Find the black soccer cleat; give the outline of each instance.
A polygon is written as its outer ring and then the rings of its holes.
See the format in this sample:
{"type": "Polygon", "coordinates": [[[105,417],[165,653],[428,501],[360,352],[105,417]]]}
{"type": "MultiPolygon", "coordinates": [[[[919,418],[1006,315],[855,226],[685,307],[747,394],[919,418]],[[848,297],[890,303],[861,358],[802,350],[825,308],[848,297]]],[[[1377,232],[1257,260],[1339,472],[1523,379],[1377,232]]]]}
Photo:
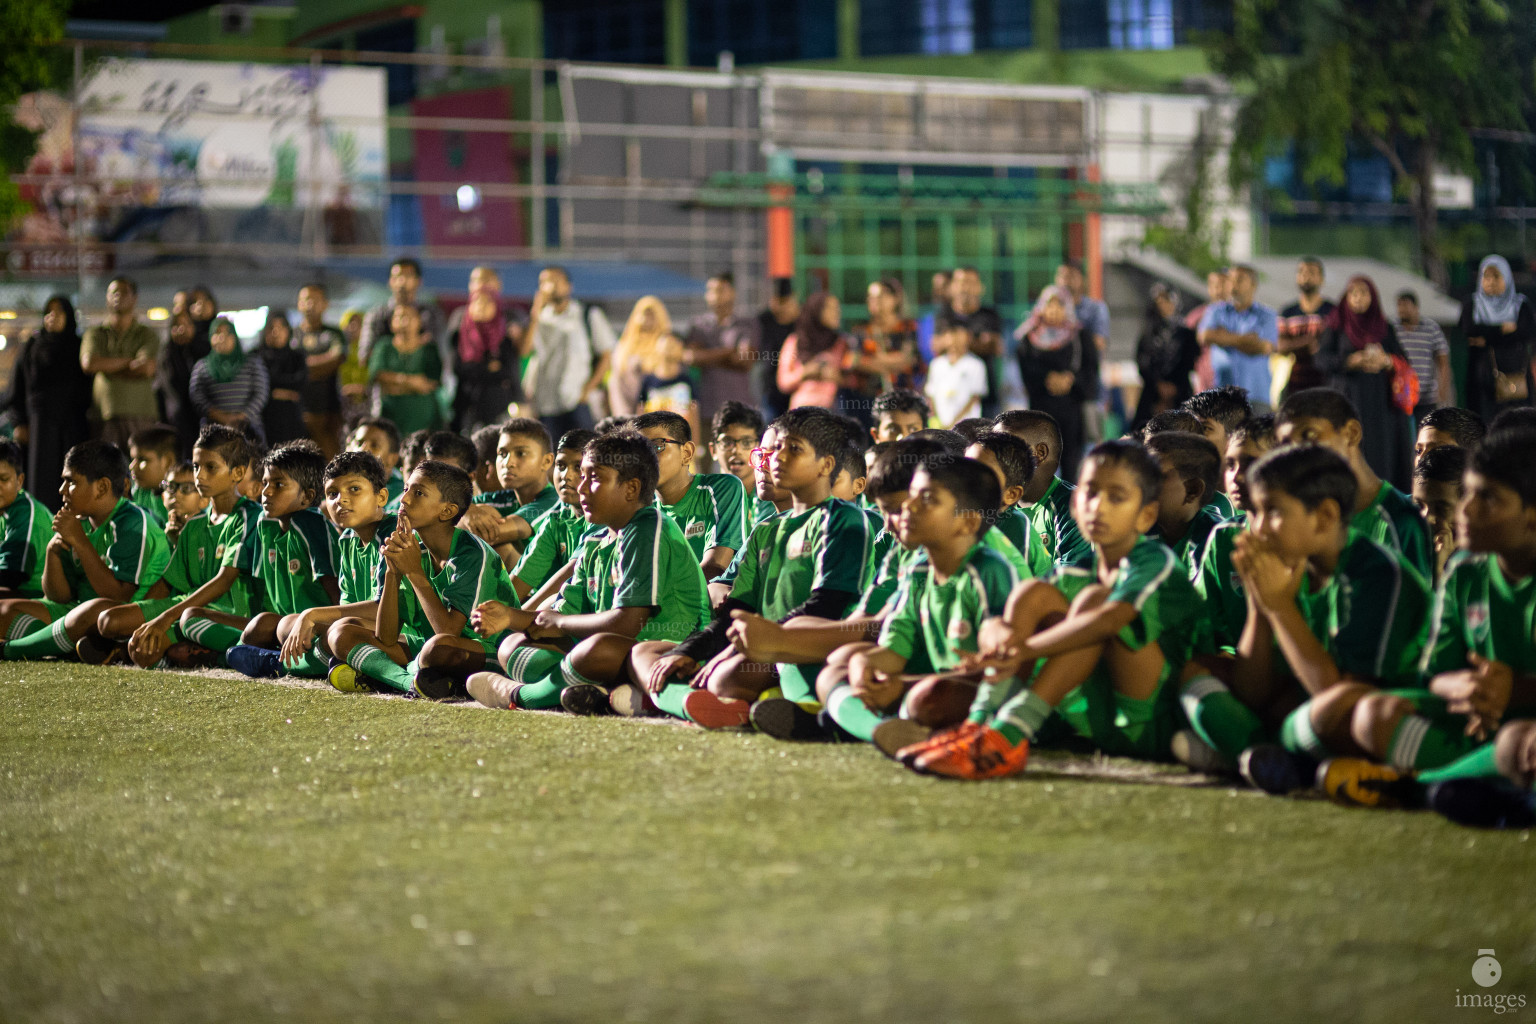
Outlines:
{"type": "Polygon", "coordinates": [[[1239,773],[1253,787],[1272,795],[1283,795],[1312,788],[1318,766],[1316,761],[1306,755],[1294,753],[1277,744],[1260,744],[1244,750],[1239,759],[1239,773]]]}
{"type": "Polygon", "coordinates": [[[785,698],[771,698],[758,701],[752,705],[750,715],[752,725],[761,732],[779,740],[809,742],[826,742],[832,739],[819,720],[818,715],[785,698]]]}
{"type": "Polygon", "coordinates": [[[602,687],[587,683],[578,683],[565,687],[561,692],[560,699],[561,707],[570,714],[584,716],[591,716],[603,713],[609,709],[609,692],[602,687]]]}
{"type": "Polygon", "coordinates": [[[1428,806],[1451,821],[1464,826],[1493,829],[1528,829],[1536,827],[1536,795],[1516,789],[1513,785],[1502,781],[1468,779],[1447,781],[1429,787],[1428,806]]]}

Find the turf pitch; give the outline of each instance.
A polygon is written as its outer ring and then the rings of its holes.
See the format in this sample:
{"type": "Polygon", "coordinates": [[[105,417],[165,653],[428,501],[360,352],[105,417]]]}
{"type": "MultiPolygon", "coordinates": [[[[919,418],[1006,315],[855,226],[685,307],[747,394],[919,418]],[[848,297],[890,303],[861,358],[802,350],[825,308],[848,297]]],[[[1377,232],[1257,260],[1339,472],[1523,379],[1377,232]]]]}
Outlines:
{"type": "Polygon", "coordinates": [[[1459,992],[1523,993],[1536,1013],[1536,937],[1529,833],[1470,833],[1427,814],[1350,811],[1317,801],[1269,799],[1173,769],[1063,754],[1038,755],[1024,778],[975,785],[915,777],[864,746],[794,745],[661,723],[491,711],[240,680],[62,664],[2,664],[0,680],[0,1021],[423,1020],[608,1021],[1001,1021],[1466,1020],[1494,1013],[1456,1006],[1459,992]],[[1468,973],[1479,949],[1496,949],[1504,978],[1483,991],[1468,973]]]}

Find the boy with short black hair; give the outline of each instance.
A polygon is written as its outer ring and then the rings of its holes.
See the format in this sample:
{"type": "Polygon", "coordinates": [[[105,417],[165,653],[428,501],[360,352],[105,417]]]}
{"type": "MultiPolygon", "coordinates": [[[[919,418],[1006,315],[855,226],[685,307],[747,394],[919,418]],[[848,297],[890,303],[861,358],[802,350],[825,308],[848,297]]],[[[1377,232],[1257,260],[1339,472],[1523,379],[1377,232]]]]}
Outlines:
{"type": "Polygon", "coordinates": [[[178,458],[178,438],[174,428],[162,424],[135,431],[129,438],[128,449],[133,486],[129,500],[150,513],[163,529],[166,522],[166,510],[160,498],[159,488],[165,477],[178,458]]]}
{"type": "Polygon", "coordinates": [[[272,649],[278,646],[277,630],[282,618],[316,606],[334,605],[338,599],[336,529],[315,505],[323,496],[324,455],[315,443],[305,440],[277,446],[263,459],[262,515],[234,554],[236,568],[261,589],[261,611],[249,618],[208,607],[188,607],[181,615],[181,629],[192,648],[167,657],[180,667],[204,668],[227,663],[226,652],[241,644],[272,649]]]}
{"type": "Polygon", "coordinates": [[[1473,452],[1469,449],[1456,446],[1440,446],[1427,451],[1415,464],[1412,500],[1424,517],[1431,535],[1435,554],[1434,583],[1442,579],[1446,564],[1456,550],[1456,512],[1464,493],[1464,477],[1473,452]]]}
{"type": "Polygon", "coordinates": [[[1198,574],[1201,556],[1209,536],[1222,519],[1210,503],[1218,492],[1221,467],[1221,455],[1210,441],[1198,434],[1172,431],[1153,435],[1145,441],[1145,448],[1159,464],[1163,482],[1159,497],[1159,512],[1156,527],[1160,537],[1181,560],[1192,577],[1198,574]]]}
{"type": "Polygon", "coordinates": [[[495,464],[502,490],[497,492],[494,500],[473,503],[464,512],[461,527],[478,536],[496,549],[505,564],[514,562],[533,533],[532,523],[558,502],[558,493],[549,481],[555,458],[548,430],[540,420],[523,417],[510,420],[499,427],[495,464]]]}
{"type": "Polygon", "coordinates": [[[1422,576],[1400,556],[1351,526],[1350,510],[1356,506],[1357,470],[1333,450],[1319,445],[1278,447],[1252,466],[1249,483],[1254,510],[1249,531],[1236,538],[1233,563],[1244,584],[1251,610],[1237,653],[1232,690],[1254,714],[1252,728],[1302,697],[1310,698],[1288,714],[1280,731],[1283,748],[1261,743],[1243,751],[1239,764],[1245,779],[1265,792],[1280,793],[1310,785],[1317,758],[1329,751],[1355,751],[1351,720],[1356,704],[1383,685],[1413,685],[1430,596],[1422,576]]]}
{"type": "Polygon", "coordinates": [[[1456,820],[1481,826],[1526,827],[1536,824],[1530,792],[1531,746],[1536,728],[1536,645],[1530,632],[1536,600],[1536,477],[1530,466],[1536,431],[1492,431],[1473,453],[1465,478],[1466,495],[1458,514],[1460,535],[1467,549],[1454,555],[1436,592],[1427,641],[1418,668],[1418,688],[1364,694],[1355,705],[1349,726],[1357,748],[1382,765],[1345,757],[1325,763],[1317,778],[1327,794],[1342,802],[1377,806],[1420,805],[1430,785],[1430,805],[1456,820]],[[1504,779],[1520,788],[1511,792],[1504,779]]]}
{"type": "Polygon", "coordinates": [[[479,452],[474,442],[457,432],[449,430],[437,430],[428,434],[423,445],[423,455],[425,459],[447,463],[457,466],[471,475],[472,479],[479,470],[481,462],[479,452]]]}
{"type": "Polygon", "coordinates": [[[186,609],[208,607],[246,620],[259,602],[236,565],[238,552],[261,516],[261,508],[241,495],[238,488],[248,466],[250,445],[241,431],[225,425],[207,424],[200,431],[193,448],[193,485],[207,509],[185,523],[162,578],[145,600],[117,605],[100,614],[93,630],[77,642],[76,651],[83,663],[102,665],[129,659],[140,668],[154,667],[164,659],[178,667],[186,649],[171,650],[183,639],[178,626],[186,609]]]}
{"type": "Polygon", "coordinates": [[[742,548],[747,531],[746,493],[739,478],[730,474],[692,472],[696,452],[687,418],[671,411],[654,411],[636,417],[633,428],[650,441],[660,469],[655,498],[659,507],[675,520],[700,563],[706,581],[716,578],[729,566],[736,552],[742,548]]]}
{"type": "MultiPolygon", "coordinates": [[[[1197,393],[1185,401],[1181,408],[1195,415],[1201,421],[1203,434],[1221,451],[1225,450],[1230,433],[1253,415],[1250,397],[1245,389],[1236,385],[1226,385],[1197,393]]],[[[1259,396],[1261,401],[1267,401],[1267,396],[1259,396]]]]}
{"type": "Polygon", "coordinates": [[[382,511],[388,503],[387,474],[379,460],[366,451],[348,451],[327,462],[323,477],[325,513],[339,532],[336,561],[339,605],[317,605],[288,613],[280,619],[277,629],[278,649],[242,644],[230,649],[224,656],[232,668],[254,678],[275,678],[285,673],[312,678],[325,678],[330,666],[324,637],[330,626],[348,617],[374,617],[378,571],[384,541],[394,532],[397,518],[382,511]]]}
{"type": "Polygon", "coordinates": [[[181,531],[189,520],[203,512],[208,506],[208,499],[199,493],[196,487],[194,464],[190,461],[182,461],[173,466],[160,485],[161,501],[166,513],[165,530],[167,541],[174,553],[181,531]]]}
{"type": "Polygon", "coordinates": [[[550,581],[563,574],[580,548],[581,539],[594,529],[581,512],[578,489],[581,462],[585,446],[598,436],[595,431],[579,428],[567,432],[559,439],[552,478],[560,501],[534,521],[534,533],[511,572],[516,603],[522,604],[543,590],[550,581]]]}
{"type": "Polygon", "coordinates": [[[868,430],[870,435],[875,442],[897,441],[926,428],[933,411],[925,395],[914,390],[903,388],[894,388],[876,397],[871,406],[871,414],[876,424],[868,430]]]}
{"type": "Polygon", "coordinates": [[[1031,743],[1041,740],[1052,716],[1107,753],[1151,759],[1167,758],[1178,715],[1172,685],[1198,636],[1200,608],[1176,557],[1162,541],[1145,535],[1156,522],[1162,473],[1153,458],[1137,443],[1123,439],[1097,444],[1083,459],[1072,507],[1083,534],[1092,542],[1093,560],[1081,567],[1059,566],[1048,580],[1028,580],[1010,596],[1004,619],[986,622],[969,667],[987,673],[965,724],[898,750],[896,758],[915,770],[962,779],[983,779],[1015,774],[1025,768],[1031,743]]]}
{"type": "Polygon", "coordinates": [[[1015,410],[1000,414],[993,422],[996,429],[1020,438],[1028,444],[1035,458],[1036,468],[1019,503],[1029,517],[1047,552],[1055,564],[1074,564],[1091,557],[1091,549],[1080,533],[1071,511],[1073,484],[1057,476],[1059,470],[1063,443],[1059,425],[1050,414],[1034,410],[1015,410]]]}
{"type": "MultiPolygon", "coordinates": [[[[882,623],[877,643],[846,643],[831,654],[817,681],[818,694],[825,704],[828,718],[850,737],[871,742],[882,725],[901,712],[907,696],[918,686],[932,686],[940,680],[929,677],[958,669],[965,654],[973,654],[984,619],[1003,615],[1011,593],[1022,579],[1008,562],[980,541],[990,517],[1003,500],[995,471],[974,460],[939,457],[924,460],[914,469],[900,517],[901,542],[921,552],[907,569],[891,610],[882,623]]],[[[762,730],[780,738],[807,738],[795,729],[798,707],[789,701],[765,701],[753,708],[753,720],[762,730]]]]}
{"type": "Polygon", "coordinates": [[[12,598],[39,598],[43,596],[42,581],[46,549],[53,532],[53,514],[25,489],[25,459],[20,445],[8,438],[0,438],[0,600],[12,598]]]}
{"type": "Polygon", "coordinates": [[[1487,433],[1487,426],[1478,414],[1467,409],[1451,406],[1446,406],[1431,411],[1420,420],[1414,447],[1415,461],[1421,460],[1429,451],[1439,447],[1457,447],[1470,450],[1476,447],[1487,433]]]}
{"type": "Polygon", "coordinates": [[[399,468],[402,455],[402,445],[399,430],[391,420],[380,418],[366,417],[357,420],[345,447],[349,451],[363,451],[372,455],[380,461],[387,473],[387,488],[390,504],[397,500],[405,482],[399,468]]]}
{"type": "MultiPolygon", "coordinates": [[[[792,508],[758,525],[747,540],[730,596],[717,607],[711,623],[679,644],[651,643],[638,645],[630,655],[630,669],[663,711],[713,729],[748,724],[751,703],[776,683],[774,672],[729,648],[737,641],[750,648],[751,637],[731,638],[735,612],[749,613],[779,623],[803,614],[828,619],[841,619],[859,598],[874,547],[875,532],[861,509],[831,496],[832,483],[849,442],[842,419],[816,407],[800,407],[773,421],[776,434],[765,468],[770,478],[792,495],[792,508]]],[[[786,698],[796,701],[814,701],[815,665],[779,661],[777,682],[786,698]]]]}
{"type": "Polygon", "coordinates": [[[1409,497],[1382,479],[1368,466],[1361,445],[1364,427],[1353,404],[1343,393],[1327,388],[1312,388],[1292,393],[1283,403],[1276,417],[1276,436],[1280,444],[1319,444],[1329,448],[1348,461],[1357,479],[1355,506],[1348,525],[1398,553],[1426,580],[1432,576],[1434,559],[1427,527],[1409,497]]]}
{"type": "Polygon", "coordinates": [[[383,541],[375,577],[376,609],[373,620],[351,617],[337,619],[327,631],[327,643],[335,660],[326,679],[342,692],[369,692],[377,684],[398,692],[442,700],[452,695],[469,672],[483,665],[491,639],[479,637],[469,625],[470,616],[481,603],[510,598],[510,585],[500,560],[485,541],[456,526],[473,497],[473,483],[467,471],[446,462],[425,459],[409,475],[394,530],[383,541]]]}
{"type": "Polygon", "coordinates": [[[572,713],[591,714],[607,706],[609,690],[625,680],[626,662],[637,643],[689,634],[697,630],[709,613],[705,582],[697,558],[678,524],[655,501],[660,474],[653,441],[635,431],[598,436],[587,445],[582,457],[579,490],[581,505],[594,531],[583,540],[576,571],[554,607],[534,614],[491,601],[478,607],[473,620],[482,634],[499,634],[509,628],[517,631],[503,641],[497,655],[506,674],[479,672],[469,678],[468,692],[484,705],[501,708],[551,708],[559,704],[572,713]],[[566,654],[549,644],[574,644],[566,654]]]}
{"type": "Polygon", "coordinates": [[[41,599],[21,598],[0,601],[0,630],[4,635],[3,657],[7,660],[25,660],[67,655],[94,626],[99,613],[122,602],[142,599],[162,575],[171,555],[162,530],[146,510],[128,500],[130,477],[128,458],[114,445],[104,441],[86,441],[70,449],[64,460],[61,511],[52,517],[53,534],[45,549],[41,599]]]}
{"type": "Polygon", "coordinates": [[[1151,417],[1142,429],[1141,438],[1144,442],[1151,437],[1163,432],[1187,432],[1205,436],[1205,426],[1202,420],[1187,410],[1179,408],[1167,410],[1151,417]]]}
{"type": "Polygon", "coordinates": [[[497,464],[497,451],[500,434],[500,424],[490,424],[477,429],[471,438],[476,454],[477,465],[472,475],[476,489],[475,502],[497,504],[490,496],[502,490],[497,464]]]}
{"type": "Polygon", "coordinates": [[[1008,539],[1023,556],[1030,576],[1042,576],[1049,570],[1052,561],[1043,539],[1034,528],[1032,521],[1019,503],[1031,484],[1036,470],[1035,456],[1028,444],[1014,435],[1000,431],[988,430],[977,435],[965,454],[992,469],[998,475],[1002,490],[1002,506],[994,524],[995,529],[1008,539]]]}
{"type": "Polygon", "coordinates": [[[732,399],[724,402],[716,412],[710,426],[709,454],[716,467],[738,477],[749,496],[754,492],[755,472],[750,453],[759,444],[765,425],[762,415],[757,409],[742,402],[732,399]]]}
{"type": "Polygon", "coordinates": [[[973,443],[983,433],[992,430],[992,418],[976,416],[964,418],[956,423],[952,429],[966,439],[968,443],[973,443]]]}

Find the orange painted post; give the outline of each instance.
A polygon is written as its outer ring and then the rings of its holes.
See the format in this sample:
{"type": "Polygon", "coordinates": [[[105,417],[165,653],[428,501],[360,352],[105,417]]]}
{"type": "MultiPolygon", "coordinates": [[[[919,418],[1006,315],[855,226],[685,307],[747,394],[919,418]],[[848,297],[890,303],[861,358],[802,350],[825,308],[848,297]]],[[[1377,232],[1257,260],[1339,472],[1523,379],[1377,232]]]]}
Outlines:
{"type": "MultiPolygon", "coordinates": [[[[1085,270],[1087,278],[1087,292],[1093,299],[1103,300],[1103,283],[1102,230],[1100,212],[1089,212],[1086,218],[1085,243],[1085,270]]],[[[1101,179],[1099,164],[1090,164],[1087,169],[1087,179],[1089,183],[1098,184],[1101,179]]]]}
{"type": "MultiPolygon", "coordinates": [[[[769,279],[794,277],[794,221],[792,208],[787,205],[775,205],[768,208],[766,216],[767,244],[767,266],[769,279]]],[[[793,186],[786,184],[772,184],[768,189],[770,196],[775,202],[787,204],[793,198],[793,186]]]]}

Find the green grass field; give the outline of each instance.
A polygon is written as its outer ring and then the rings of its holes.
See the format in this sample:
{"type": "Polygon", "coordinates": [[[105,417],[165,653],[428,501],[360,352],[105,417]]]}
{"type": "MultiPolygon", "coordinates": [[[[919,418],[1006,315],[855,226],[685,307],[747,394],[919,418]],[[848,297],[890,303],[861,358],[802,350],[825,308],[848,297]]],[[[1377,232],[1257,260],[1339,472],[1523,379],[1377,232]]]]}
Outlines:
{"type": "Polygon", "coordinates": [[[4,663],[0,673],[0,1020],[29,1022],[310,1020],[707,1021],[1373,1021],[1471,1020],[1494,1012],[1456,1007],[1479,949],[1495,948],[1505,973],[1494,993],[1524,993],[1536,1014],[1536,962],[1529,834],[1466,832],[1430,815],[1343,810],[1317,801],[1268,799],[1165,769],[1042,754],[1024,778],[972,785],[916,777],[862,746],[798,746],[668,724],[505,712],[168,673],[4,663]]]}

